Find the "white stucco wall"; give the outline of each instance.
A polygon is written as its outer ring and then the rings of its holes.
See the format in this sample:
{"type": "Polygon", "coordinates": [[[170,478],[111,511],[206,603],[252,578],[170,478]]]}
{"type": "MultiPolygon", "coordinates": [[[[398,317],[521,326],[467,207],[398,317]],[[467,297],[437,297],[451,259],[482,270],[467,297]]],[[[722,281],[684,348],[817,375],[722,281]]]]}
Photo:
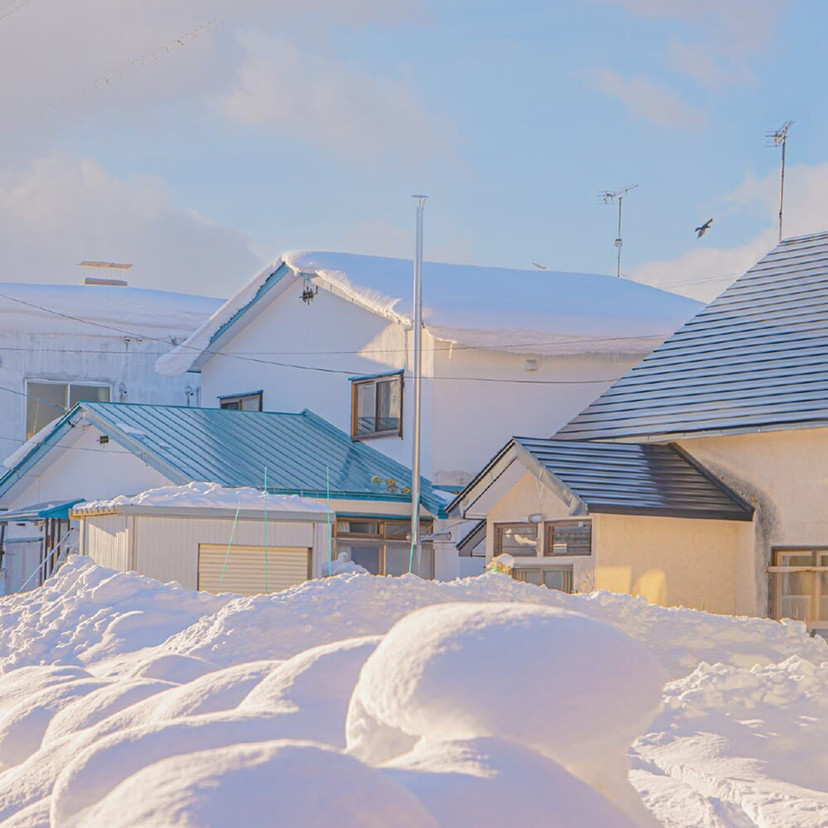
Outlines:
{"type": "Polygon", "coordinates": [[[26,439],[26,380],[35,380],[102,384],[109,387],[111,402],[182,405],[197,404],[200,379],[198,374],[189,373],[179,377],[165,377],[154,371],[154,364],[159,355],[170,350],[170,343],[146,339],[142,341],[115,333],[111,335],[62,334],[58,335],[0,330],[0,385],[12,391],[0,393],[0,460],[13,452],[26,439]],[[118,391],[122,384],[126,389],[126,395],[118,391]],[[186,391],[189,385],[193,393],[189,396],[186,391]]]}
{"type": "Polygon", "coordinates": [[[433,482],[465,485],[512,436],[551,437],[554,433],[640,360],[640,355],[599,354],[547,357],[497,351],[455,348],[441,342],[435,355],[434,426],[433,482]],[[527,359],[534,363],[536,370],[527,370],[527,359]]]}
{"type": "MultiPolygon", "coordinates": [[[[403,438],[389,437],[369,441],[372,446],[410,467],[412,454],[413,393],[410,331],[365,309],[346,298],[321,289],[309,306],[300,301],[301,281],[297,281],[283,290],[264,297],[250,318],[238,323],[235,335],[217,344],[220,354],[207,361],[202,368],[202,405],[218,406],[218,397],[262,389],[264,410],[297,411],[307,407],[348,433],[351,427],[351,377],[405,369],[403,438]],[[290,363],[322,371],[287,367],[269,362],[290,363]],[[265,362],[250,362],[249,356],[265,362]]],[[[511,435],[549,436],[640,360],[640,355],[584,355],[568,357],[533,357],[539,370],[526,371],[526,355],[455,347],[435,339],[426,331],[423,338],[423,369],[422,472],[436,483],[465,484],[511,435]]]]}
{"type": "MultiPolygon", "coordinates": [[[[265,305],[251,321],[239,324],[237,334],[220,345],[221,354],[210,359],[202,369],[202,405],[216,408],[219,397],[263,389],[263,409],[270,411],[296,412],[308,408],[347,433],[351,430],[351,376],[376,374],[410,368],[408,353],[410,334],[402,326],[388,321],[352,302],[322,289],[308,306],[299,299],[301,281],[281,294],[261,300],[265,305]],[[255,357],[266,362],[232,358],[232,354],[255,357]],[[268,363],[289,363],[313,370],[268,363]]],[[[403,392],[403,437],[386,437],[370,440],[372,446],[409,467],[411,463],[411,425],[413,421],[413,387],[407,374],[403,392]]],[[[430,476],[432,450],[431,431],[433,400],[430,380],[423,386],[423,419],[422,442],[423,474],[430,476]]],[[[430,373],[430,359],[425,359],[424,372],[430,373]]]]}
{"type": "Polygon", "coordinates": [[[171,484],[170,480],[113,441],[103,445],[98,442],[102,432],[92,425],[78,426],[69,432],[55,448],[3,499],[2,505],[9,509],[17,509],[52,500],[59,501],[81,498],[87,500],[112,498],[120,494],[135,494],[148,489],[171,484]]]}

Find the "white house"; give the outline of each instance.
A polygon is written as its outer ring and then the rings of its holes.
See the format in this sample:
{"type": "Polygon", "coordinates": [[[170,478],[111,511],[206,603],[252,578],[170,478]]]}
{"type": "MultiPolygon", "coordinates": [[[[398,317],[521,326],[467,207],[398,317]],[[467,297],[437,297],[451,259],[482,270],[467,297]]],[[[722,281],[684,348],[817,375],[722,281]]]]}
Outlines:
{"type": "MultiPolygon", "coordinates": [[[[298,413],[233,411],[218,408],[82,402],[32,439],[0,481],[0,526],[7,593],[39,585],[50,573],[65,548],[78,549],[78,539],[72,536],[73,519],[86,514],[83,504],[170,486],[184,486],[198,481],[216,483],[227,489],[266,489],[285,512],[285,496],[297,495],[323,505],[331,515],[336,554],[343,553],[373,574],[401,575],[411,570],[410,531],[411,471],[364,442],[357,442],[307,409],[298,413]]],[[[228,543],[220,527],[205,535],[204,515],[192,508],[145,515],[140,528],[128,525],[141,503],[117,501],[115,513],[101,516],[103,534],[128,533],[134,550],[124,559],[125,546],[113,547],[110,563],[193,585],[200,582],[204,561],[195,553],[201,544],[228,543]],[[151,553],[143,553],[146,531],[157,532],[149,541],[151,553]],[[159,529],[166,540],[158,542],[159,529]]],[[[449,499],[422,478],[421,531],[428,536],[449,499]]],[[[427,543],[415,570],[424,577],[452,577],[452,558],[447,561],[427,543]]],[[[272,527],[271,543],[285,548],[320,549],[320,543],[296,536],[309,529],[296,526],[281,530],[272,527]]],[[[239,530],[238,542],[247,547],[266,547],[261,518],[239,530]]],[[[213,514],[229,533],[232,522],[226,514],[213,514]]],[[[318,555],[311,572],[318,573],[318,555]]],[[[306,514],[301,522],[312,523],[306,514]]]]}
{"type": "Polygon", "coordinates": [[[116,286],[20,284],[0,283],[0,458],[9,455],[27,439],[80,401],[125,401],[161,404],[198,405],[198,376],[190,374],[175,378],[161,376],[154,371],[155,360],[198,328],[221,304],[220,300],[200,296],[116,286]]]}
{"type": "MultiPolygon", "coordinates": [[[[697,311],[700,303],[644,285],[608,276],[426,263],[423,270],[424,324],[422,470],[437,486],[461,487],[512,433],[552,434],[697,311]]],[[[202,376],[202,405],[288,412],[308,407],[359,441],[367,441],[393,459],[410,466],[412,450],[412,261],[337,253],[299,253],[284,255],[261,273],[180,346],[158,360],[157,369],[170,377],[197,370],[202,376]]]]}

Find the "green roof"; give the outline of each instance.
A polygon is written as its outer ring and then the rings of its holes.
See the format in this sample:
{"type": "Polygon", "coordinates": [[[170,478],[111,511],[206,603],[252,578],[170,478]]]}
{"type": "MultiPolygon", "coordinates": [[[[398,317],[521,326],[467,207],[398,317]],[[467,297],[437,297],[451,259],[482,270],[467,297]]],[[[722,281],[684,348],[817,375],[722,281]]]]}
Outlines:
{"type": "MultiPolygon", "coordinates": [[[[237,411],[223,409],[131,404],[82,402],[54,424],[54,428],[0,480],[1,496],[67,432],[82,419],[90,422],[115,441],[175,483],[184,484],[194,481],[216,482],[224,486],[264,488],[266,476],[270,492],[324,498],[329,491],[332,498],[399,502],[410,503],[410,494],[401,491],[411,485],[411,470],[364,443],[352,441],[348,435],[309,410],[293,413],[237,411]]],[[[435,516],[444,513],[444,500],[435,495],[429,480],[421,479],[422,505],[435,516]]]]}

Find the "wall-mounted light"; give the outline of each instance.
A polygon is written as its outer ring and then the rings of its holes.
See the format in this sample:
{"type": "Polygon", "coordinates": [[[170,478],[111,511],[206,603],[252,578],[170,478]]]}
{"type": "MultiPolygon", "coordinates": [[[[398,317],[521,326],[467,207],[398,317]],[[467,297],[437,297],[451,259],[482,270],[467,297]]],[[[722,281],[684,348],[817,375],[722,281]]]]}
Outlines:
{"type": "Polygon", "coordinates": [[[304,276],[303,289],[301,294],[301,298],[303,302],[309,305],[318,293],[318,285],[312,286],[309,278],[304,276]]]}
{"type": "Polygon", "coordinates": [[[528,515],[528,521],[532,523],[539,523],[543,521],[543,515],[536,513],[528,515]]]}

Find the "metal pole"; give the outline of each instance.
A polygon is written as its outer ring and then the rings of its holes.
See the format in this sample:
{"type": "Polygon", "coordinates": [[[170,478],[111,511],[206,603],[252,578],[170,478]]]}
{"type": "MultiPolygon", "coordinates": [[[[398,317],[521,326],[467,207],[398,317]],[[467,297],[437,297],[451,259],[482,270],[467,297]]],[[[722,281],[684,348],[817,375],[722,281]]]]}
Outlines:
{"type": "Polygon", "coordinates": [[[414,406],[413,441],[411,496],[411,547],[409,572],[415,571],[419,575],[421,571],[420,512],[421,493],[420,478],[420,454],[422,391],[422,278],[423,216],[424,206],[427,195],[415,195],[411,197],[417,201],[416,212],[416,239],[414,265],[414,340],[413,344],[414,406]]]}
{"type": "Polygon", "coordinates": [[[621,225],[622,207],[623,195],[618,197],[618,229],[617,236],[615,243],[617,250],[617,277],[621,277],[621,252],[623,243],[621,235],[621,225]]]}
{"type": "Polygon", "coordinates": [[[779,240],[781,243],[782,237],[783,204],[784,196],[785,161],[786,141],[786,136],[782,141],[782,155],[781,176],[780,197],[779,220],[779,240]]]}

